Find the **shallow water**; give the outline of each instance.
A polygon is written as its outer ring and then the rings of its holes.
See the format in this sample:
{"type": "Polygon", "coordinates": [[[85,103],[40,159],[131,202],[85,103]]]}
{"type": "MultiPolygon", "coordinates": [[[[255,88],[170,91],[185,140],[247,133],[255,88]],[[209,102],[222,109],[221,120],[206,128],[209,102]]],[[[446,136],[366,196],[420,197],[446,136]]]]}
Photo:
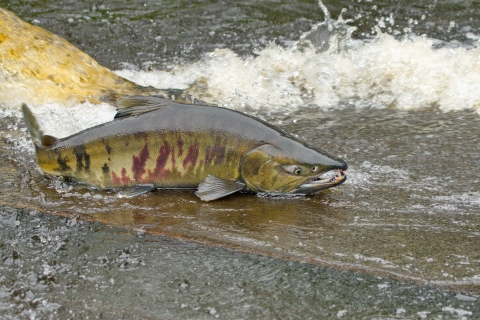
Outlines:
{"type": "MultiPolygon", "coordinates": [[[[55,214],[71,216],[77,214],[85,218],[149,232],[241,248],[250,251],[356,269],[366,269],[407,278],[444,284],[478,285],[478,226],[480,222],[478,213],[479,197],[478,188],[480,181],[479,173],[471,169],[477,159],[480,133],[477,129],[480,121],[478,116],[469,111],[458,112],[453,119],[450,114],[432,110],[410,112],[385,110],[370,111],[346,108],[342,110],[325,112],[301,112],[271,116],[271,121],[282,122],[282,126],[313,144],[328,150],[342,150],[341,156],[350,164],[348,183],[314,197],[295,197],[289,198],[248,195],[237,195],[210,203],[202,203],[191,191],[158,191],[133,199],[118,199],[115,193],[92,190],[56,179],[47,179],[31,169],[35,158],[30,154],[4,154],[4,177],[11,177],[11,182],[4,182],[3,204],[13,203],[10,190],[18,190],[15,201],[44,209],[55,214]],[[471,137],[468,142],[464,141],[465,126],[470,128],[471,137]],[[405,142],[405,135],[413,132],[412,141],[405,142]],[[467,180],[454,175],[465,172],[467,180]],[[318,137],[317,128],[321,128],[322,136],[318,137]],[[462,143],[472,145],[467,149],[462,143]],[[22,192],[26,186],[29,192],[22,192]]],[[[20,138],[12,137],[6,140],[14,144],[25,138],[23,131],[20,138]]],[[[17,149],[7,144],[6,149],[17,149]]]]}
{"type": "Polygon", "coordinates": [[[453,292],[446,292],[430,286],[417,286],[388,279],[280,259],[273,259],[256,255],[141,233],[130,233],[122,229],[75,219],[62,219],[34,211],[29,212],[1,207],[0,213],[0,234],[5,245],[2,249],[0,313],[4,319],[63,319],[68,318],[187,319],[252,319],[265,318],[316,319],[320,318],[369,319],[440,317],[447,319],[470,317],[480,312],[477,300],[471,296],[453,292]]]}
{"type": "MultiPolygon", "coordinates": [[[[456,296],[460,292],[480,292],[480,175],[478,171],[480,148],[480,70],[478,40],[478,2],[418,4],[400,7],[391,2],[345,2],[342,6],[326,3],[335,20],[343,6],[348,9],[343,18],[359,18],[348,25],[359,27],[348,40],[323,52],[294,52],[290,48],[310,26],[324,18],[316,3],[238,2],[233,5],[205,2],[122,3],[104,2],[103,7],[89,2],[6,4],[0,1],[0,5],[66,38],[110,68],[140,84],[183,89],[206,101],[250,112],[346,160],[349,165],[348,182],[314,197],[282,198],[240,194],[210,203],[203,203],[190,191],[158,191],[133,199],[118,199],[114,193],[99,191],[43,176],[34,169],[33,148],[14,109],[4,109],[1,122],[2,150],[0,160],[2,223],[6,226],[2,239],[4,309],[12,303],[19,314],[58,312],[59,317],[69,311],[82,312],[79,305],[85,303],[95,312],[132,317],[138,316],[250,318],[314,318],[320,315],[350,318],[420,317],[474,318],[480,304],[474,296],[456,296]],[[19,265],[45,276],[44,263],[57,265],[61,279],[43,284],[42,280],[25,286],[56,306],[43,309],[27,291],[16,294],[15,278],[23,278],[13,271],[19,265]],[[85,300],[92,285],[75,286],[85,265],[92,265],[90,281],[104,287],[94,291],[118,293],[110,308],[105,300],[85,300]],[[49,253],[71,236],[87,249],[56,258],[49,253]],[[35,259],[31,250],[37,222],[50,248],[35,259]],[[134,266],[135,279],[121,275],[122,260],[134,266]],[[71,228],[69,223],[87,220],[123,227],[134,233],[87,222],[71,228]],[[65,220],[37,213],[33,215],[13,208],[39,210],[76,220],[65,220]],[[53,287],[63,289],[74,303],[46,292],[53,287]],[[386,34],[376,39],[371,29],[376,25],[386,34]],[[140,252],[133,257],[121,250],[133,247],[140,252]],[[421,285],[453,288],[458,291],[444,291],[421,285]],[[146,307],[127,309],[121,303],[146,307]],[[207,246],[170,239],[192,240],[207,246]],[[14,233],[25,224],[25,233],[14,233]],[[166,276],[175,273],[175,281],[166,276]]],[[[34,108],[40,116],[62,119],[62,126],[54,127],[58,121],[45,121],[46,128],[61,137],[100,121],[107,121],[114,116],[108,106],[82,122],[78,112],[83,106],[62,110],[58,104],[34,108]]]]}

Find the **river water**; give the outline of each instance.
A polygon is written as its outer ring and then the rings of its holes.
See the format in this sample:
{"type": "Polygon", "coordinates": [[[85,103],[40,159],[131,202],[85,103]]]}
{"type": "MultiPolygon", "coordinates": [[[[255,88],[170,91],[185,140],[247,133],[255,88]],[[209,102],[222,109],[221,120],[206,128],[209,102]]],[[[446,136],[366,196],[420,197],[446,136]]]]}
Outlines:
{"type": "MultiPolygon", "coordinates": [[[[349,167],[347,183],[313,197],[280,198],[261,195],[236,195],[204,204],[191,191],[158,191],[133,199],[118,199],[115,193],[90,189],[41,174],[36,168],[33,147],[18,112],[18,96],[2,102],[0,175],[1,237],[0,311],[5,318],[88,318],[213,318],[238,319],[275,318],[410,319],[414,318],[473,319],[480,317],[480,64],[480,1],[324,1],[332,19],[324,23],[324,13],[315,1],[251,1],[219,2],[203,1],[110,1],[0,1],[0,5],[26,20],[63,37],[118,74],[140,85],[180,89],[200,100],[253,114],[347,161],[349,167]]],[[[35,98],[26,95],[46,132],[60,137],[113,118],[113,108],[107,104],[74,104],[58,101],[35,105],[35,98]]]]}

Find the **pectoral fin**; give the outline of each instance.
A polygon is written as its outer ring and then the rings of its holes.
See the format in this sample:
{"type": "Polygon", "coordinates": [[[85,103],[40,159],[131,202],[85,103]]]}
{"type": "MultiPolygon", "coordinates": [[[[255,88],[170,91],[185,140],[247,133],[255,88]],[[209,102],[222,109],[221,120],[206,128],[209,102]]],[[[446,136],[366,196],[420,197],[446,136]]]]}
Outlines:
{"type": "Polygon", "coordinates": [[[229,180],[218,178],[212,175],[208,175],[202,183],[198,186],[198,190],[194,193],[202,200],[205,201],[210,201],[221,198],[244,189],[246,188],[246,184],[233,180],[229,180]]]}
{"type": "Polygon", "coordinates": [[[144,184],[140,185],[136,185],[123,188],[117,195],[118,197],[123,198],[130,198],[138,196],[147,193],[156,189],[156,187],[152,184],[144,184]]]}

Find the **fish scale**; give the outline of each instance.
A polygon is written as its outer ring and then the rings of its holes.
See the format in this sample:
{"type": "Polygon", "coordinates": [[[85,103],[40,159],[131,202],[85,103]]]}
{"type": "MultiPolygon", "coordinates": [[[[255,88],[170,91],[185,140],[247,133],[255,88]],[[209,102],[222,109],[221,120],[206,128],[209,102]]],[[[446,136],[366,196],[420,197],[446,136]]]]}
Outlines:
{"type": "MultiPolygon", "coordinates": [[[[23,107],[26,123],[36,143],[38,164],[45,173],[72,178],[77,181],[102,188],[117,188],[137,186],[145,186],[144,190],[178,188],[198,188],[201,194],[210,193],[204,199],[216,198],[238,191],[302,193],[309,194],[342,183],[345,179],[346,163],[291,136],[279,129],[257,118],[232,110],[211,106],[177,104],[162,97],[127,97],[117,103],[119,111],[115,120],[87,129],[69,137],[58,139],[43,135],[27,106],[23,107]],[[313,182],[321,173],[340,169],[340,179],[323,184],[313,182]]],[[[136,187],[135,194],[140,193],[136,187]]]]}

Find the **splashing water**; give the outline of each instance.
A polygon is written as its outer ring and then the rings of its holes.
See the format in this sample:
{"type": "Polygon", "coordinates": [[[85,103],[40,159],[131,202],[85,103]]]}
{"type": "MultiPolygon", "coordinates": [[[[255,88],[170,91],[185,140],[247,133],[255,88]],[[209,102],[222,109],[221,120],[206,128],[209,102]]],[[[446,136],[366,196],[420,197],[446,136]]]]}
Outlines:
{"type": "MultiPolygon", "coordinates": [[[[355,43],[351,37],[352,33],[358,28],[347,25],[354,20],[349,19],[344,20],[342,16],[346,11],[346,9],[342,9],[341,13],[338,20],[332,20],[329,12],[325,5],[320,1],[318,1],[319,6],[322,10],[325,16],[325,20],[314,25],[311,30],[302,34],[297,42],[290,48],[294,51],[308,48],[309,49],[313,47],[315,53],[319,53],[327,51],[333,52],[341,50],[344,51],[348,48],[355,45],[355,43]]],[[[357,42],[358,46],[362,42],[357,42]]]]}
{"type": "MultiPolygon", "coordinates": [[[[39,203],[48,211],[65,212],[135,229],[140,227],[152,232],[247,248],[253,252],[265,252],[323,263],[391,272],[409,278],[419,277],[447,283],[477,285],[480,273],[476,253],[469,249],[478,243],[478,232],[470,226],[478,225],[478,189],[480,178],[474,169],[478,160],[478,118],[472,111],[479,111],[479,47],[439,46],[436,39],[411,35],[400,40],[378,30],[375,39],[354,40],[352,22],[341,17],[333,20],[325,9],[326,18],[288,47],[272,43],[248,56],[240,56],[230,49],[204,50],[208,53],[192,63],[175,64],[168,71],[156,70],[142,71],[128,64],[116,73],[139,84],[165,88],[178,88],[211,103],[256,113],[271,122],[317,146],[336,153],[350,163],[349,179],[341,188],[315,197],[286,199],[248,196],[202,205],[191,193],[171,191],[151,194],[127,201],[105,191],[87,189],[58,179],[50,180],[34,170],[33,149],[22,126],[17,109],[5,109],[2,114],[2,140],[4,151],[2,161],[3,199],[9,203],[39,203]],[[457,110],[453,113],[438,112],[432,105],[444,111],[457,110]]],[[[108,103],[97,105],[89,103],[67,108],[62,103],[38,105],[34,110],[46,133],[61,137],[113,118],[114,110],[108,103]]]]}
{"type": "MultiPolygon", "coordinates": [[[[323,109],[341,109],[348,105],[360,108],[392,108],[408,110],[417,110],[430,107],[439,107],[442,111],[473,110],[480,111],[480,46],[468,49],[460,46],[436,48],[438,41],[427,37],[410,35],[402,40],[398,40],[376,28],[377,36],[371,40],[354,40],[351,35],[357,28],[349,25],[354,21],[342,18],[345,8],[337,20],[332,19],[326,7],[320,0],[319,5],[325,16],[324,21],[316,24],[288,48],[272,43],[260,50],[253,56],[241,57],[229,49],[217,49],[207,54],[200,60],[191,64],[175,65],[168,71],[157,70],[143,71],[133,67],[117,70],[116,74],[143,86],[152,86],[159,89],[174,88],[185,90],[188,94],[209,103],[240,110],[278,111],[285,112],[311,107],[319,107],[323,109]]],[[[60,128],[45,127],[58,136],[65,136],[85,128],[113,119],[113,112],[105,112],[107,107],[103,106],[90,117],[65,117],[60,128]]],[[[62,110],[62,102],[42,106],[36,111],[40,117],[58,112],[51,109],[55,105],[62,110]]],[[[33,102],[40,93],[34,92],[32,97],[24,98],[33,102]]],[[[78,105],[77,109],[83,109],[84,105],[78,105]]],[[[25,84],[19,83],[16,90],[25,84]]],[[[18,97],[10,96],[17,102],[18,97]]]]}
{"type": "Polygon", "coordinates": [[[313,106],[329,109],[341,108],[346,105],[353,105],[357,107],[391,108],[414,110],[434,106],[444,111],[472,109],[480,113],[480,47],[469,49],[460,47],[435,49],[436,40],[423,36],[410,36],[402,40],[398,40],[376,28],[377,36],[371,41],[352,40],[351,35],[355,29],[347,24],[352,20],[343,20],[341,15],[337,21],[331,19],[325,6],[319,2],[326,15],[325,21],[317,24],[291,47],[285,48],[272,43],[252,57],[242,58],[229,49],[217,49],[200,61],[190,65],[176,67],[173,72],[159,71],[150,72],[127,69],[117,71],[117,74],[142,85],[149,85],[159,88],[171,87],[180,88],[207,102],[237,109],[251,108],[259,110],[290,110],[313,106]]]}

